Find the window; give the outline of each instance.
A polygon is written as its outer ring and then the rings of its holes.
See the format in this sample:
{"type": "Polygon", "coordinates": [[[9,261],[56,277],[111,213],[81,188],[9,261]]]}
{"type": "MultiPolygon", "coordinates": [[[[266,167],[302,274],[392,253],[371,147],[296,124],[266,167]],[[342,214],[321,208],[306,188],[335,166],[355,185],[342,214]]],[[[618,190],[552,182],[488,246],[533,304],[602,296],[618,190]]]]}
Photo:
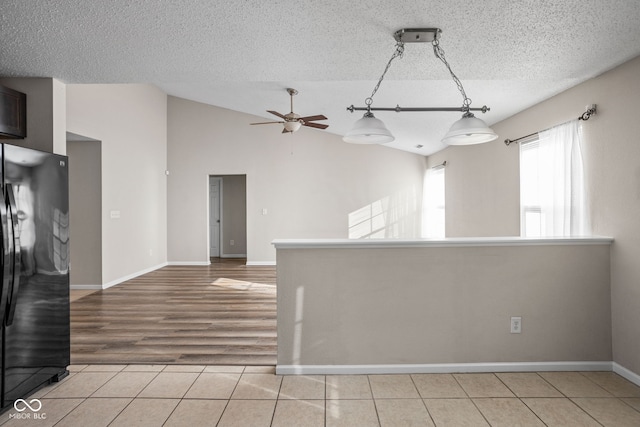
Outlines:
{"type": "Polygon", "coordinates": [[[425,176],[424,205],[423,226],[422,237],[429,238],[441,238],[445,237],[445,164],[434,167],[428,170],[425,176]]]}
{"type": "Polygon", "coordinates": [[[528,237],[539,237],[544,235],[543,228],[546,224],[543,220],[540,196],[540,166],[539,168],[540,157],[539,142],[536,135],[536,139],[521,143],[520,148],[520,165],[521,229],[521,235],[528,237]]]}
{"type": "Polygon", "coordinates": [[[589,231],[589,225],[580,141],[581,137],[578,119],[539,133],[531,139],[520,144],[520,182],[521,204],[521,235],[527,237],[540,237],[586,235],[589,231]]]}

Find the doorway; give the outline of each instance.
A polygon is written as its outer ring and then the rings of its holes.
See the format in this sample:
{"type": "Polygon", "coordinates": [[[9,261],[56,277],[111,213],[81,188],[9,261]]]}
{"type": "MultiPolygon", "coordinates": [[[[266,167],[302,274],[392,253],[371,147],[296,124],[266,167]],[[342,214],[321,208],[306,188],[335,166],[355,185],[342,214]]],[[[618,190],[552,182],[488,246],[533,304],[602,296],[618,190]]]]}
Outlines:
{"type": "Polygon", "coordinates": [[[210,175],[209,180],[209,192],[208,196],[209,216],[209,258],[247,258],[246,197],[246,175],[210,175]]]}
{"type": "Polygon", "coordinates": [[[70,276],[70,288],[74,290],[97,290],[102,288],[102,198],[101,141],[88,137],[67,132],[67,154],[70,160],[69,165],[69,213],[73,243],[70,247],[70,263],[73,267],[70,276]]]}
{"type": "Polygon", "coordinates": [[[222,177],[210,177],[209,184],[209,198],[210,220],[210,228],[209,226],[210,234],[209,238],[210,244],[210,257],[220,257],[221,223],[221,201],[222,181],[222,177]]]}

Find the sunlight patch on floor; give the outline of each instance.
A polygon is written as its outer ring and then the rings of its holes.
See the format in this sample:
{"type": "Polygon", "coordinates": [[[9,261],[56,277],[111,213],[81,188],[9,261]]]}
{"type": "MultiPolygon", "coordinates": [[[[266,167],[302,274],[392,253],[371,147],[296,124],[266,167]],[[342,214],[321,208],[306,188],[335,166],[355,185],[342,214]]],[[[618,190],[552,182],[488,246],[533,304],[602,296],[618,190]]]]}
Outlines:
{"type": "Polygon", "coordinates": [[[257,292],[271,293],[276,290],[276,285],[256,283],[225,278],[220,278],[212,282],[212,285],[230,289],[237,290],[257,292]]]}

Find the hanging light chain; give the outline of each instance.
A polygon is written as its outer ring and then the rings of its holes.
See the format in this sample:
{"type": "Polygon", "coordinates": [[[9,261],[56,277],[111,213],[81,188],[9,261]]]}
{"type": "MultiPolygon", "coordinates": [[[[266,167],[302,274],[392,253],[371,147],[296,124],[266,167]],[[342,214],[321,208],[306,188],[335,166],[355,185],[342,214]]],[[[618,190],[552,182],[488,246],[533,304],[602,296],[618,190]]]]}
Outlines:
{"type": "Polygon", "coordinates": [[[451,68],[445,57],[445,54],[442,48],[440,46],[439,41],[436,37],[432,42],[435,56],[442,61],[449,71],[451,76],[455,83],[463,98],[463,102],[462,109],[465,113],[465,117],[468,114],[473,115],[469,111],[470,105],[472,101],[468,97],[460,80],[455,74],[451,68]]]}
{"type": "Polygon", "coordinates": [[[396,49],[389,60],[384,70],[372,92],[370,96],[364,100],[367,107],[369,109],[373,101],[374,96],[378,90],[382,82],[394,59],[398,58],[403,56],[404,50],[404,42],[398,41],[396,45],[396,49]]]}

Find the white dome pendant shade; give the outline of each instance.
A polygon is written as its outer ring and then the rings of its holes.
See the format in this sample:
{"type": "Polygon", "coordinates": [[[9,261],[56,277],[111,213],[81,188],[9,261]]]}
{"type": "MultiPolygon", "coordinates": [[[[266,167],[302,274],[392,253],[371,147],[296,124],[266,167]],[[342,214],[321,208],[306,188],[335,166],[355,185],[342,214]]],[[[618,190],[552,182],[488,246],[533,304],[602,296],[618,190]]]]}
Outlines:
{"type": "Polygon", "coordinates": [[[447,145],[468,145],[479,144],[489,142],[498,138],[498,135],[482,120],[477,118],[471,113],[465,113],[462,118],[454,123],[442,140],[443,143],[447,145]]]}
{"type": "Polygon", "coordinates": [[[352,129],[344,135],[343,140],[344,142],[356,144],[382,144],[391,142],[395,140],[395,138],[381,120],[377,119],[370,111],[367,111],[362,118],[356,121],[352,129]]]}
{"type": "Polygon", "coordinates": [[[284,130],[287,132],[294,132],[301,128],[301,123],[297,120],[293,121],[285,121],[284,124],[284,130]]]}

